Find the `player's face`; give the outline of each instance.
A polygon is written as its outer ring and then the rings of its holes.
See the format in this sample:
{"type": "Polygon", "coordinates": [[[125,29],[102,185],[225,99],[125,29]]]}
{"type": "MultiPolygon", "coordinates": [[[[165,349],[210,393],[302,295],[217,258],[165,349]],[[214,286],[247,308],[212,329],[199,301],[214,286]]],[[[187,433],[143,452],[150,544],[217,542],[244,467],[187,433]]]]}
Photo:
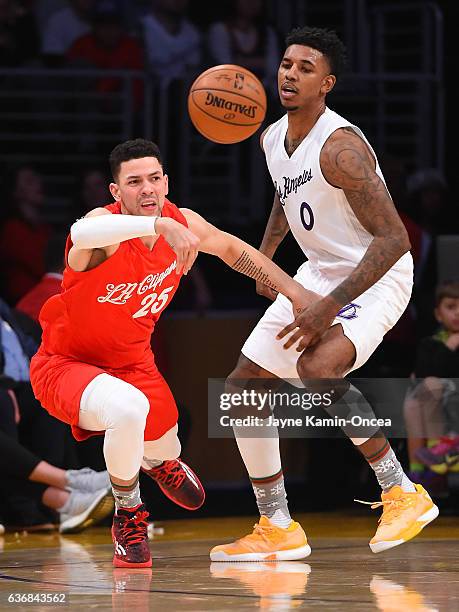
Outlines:
{"type": "Polygon", "coordinates": [[[121,200],[123,213],[133,215],[160,216],[168,190],[168,177],[164,173],[159,161],[154,157],[146,157],[122,162],[120,168],[117,183],[110,183],[110,191],[116,200],[121,200]]]}
{"type": "Polygon", "coordinates": [[[288,112],[308,107],[312,103],[325,96],[334,86],[336,79],[330,72],[328,61],[320,51],[306,46],[297,44],[289,46],[286,50],[278,71],[278,88],[281,104],[288,112]]]}
{"type": "Polygon", "coordinates": [[[443,325],[445,329],[453,333],[459,333],[459,298],[445,297],[440,302],[438,306],[435,310],[435,314],[438,321],[443,325]]]}

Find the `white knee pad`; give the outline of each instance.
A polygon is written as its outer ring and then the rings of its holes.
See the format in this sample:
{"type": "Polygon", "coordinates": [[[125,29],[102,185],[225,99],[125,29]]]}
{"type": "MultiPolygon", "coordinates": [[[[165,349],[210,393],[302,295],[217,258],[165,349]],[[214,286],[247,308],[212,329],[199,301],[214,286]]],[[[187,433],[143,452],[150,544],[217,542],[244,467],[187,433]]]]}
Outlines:
{"type": "Polygon", "coordinates": [[[107,374],[100,374],[88,385],[83,393],[80,404],[80,410],[79,427],[94,431],[105,430],[104,453],[107,469],[111,475],[122,480],[131,480],[139,471],[143,453],[143,440],[146,420],[149,410],[149,402],[147,397],[138,389],[132,385],[107,374]]]}
{"type": "Polygon", "coordinates": [[[80,427],[93,431],[107,430],[121,423],[134,425],[143,422],[143,428],[149,411],[149,402],[145,394],[129,383],[108,374],[104,373],[94,378],[87,386],[83,392],[80,403],[80,416],[79,423],[80,427]]]}
{"type": "Polygon", "coordinates": [[[177,436],[178,426],[176,425],[166,432],[162,437],[157,440],[144,442],[144,448],[142,466],[146,469],[153,467],[146,462],[149,460],[159,463],[166,460],[175,459],[180,456],[181,448],[180,442],[177,436]]]}
{"type": "Polygon", "coordinates": [[[112,412],[110,420],[112,428],[125,428],[128,430],[134,428],[139,428],[143,434],[149,409],[149,403],[145,395],[136,389],[134,391],[130,389],[121,396],[118,395],[111,398],[110,403],[110,408],[112,412]]]}

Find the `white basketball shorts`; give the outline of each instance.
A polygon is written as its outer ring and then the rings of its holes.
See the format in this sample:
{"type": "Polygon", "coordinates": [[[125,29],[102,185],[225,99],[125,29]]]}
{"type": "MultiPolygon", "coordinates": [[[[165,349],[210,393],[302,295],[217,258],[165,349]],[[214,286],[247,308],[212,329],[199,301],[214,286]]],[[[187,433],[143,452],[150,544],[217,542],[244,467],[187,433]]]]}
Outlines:
{"type": "MultiPolygon", "coordinates": [[[[348,305],[344,307],[331,324],[341,324],[344,333],[355,346],[356,359],[348,373],[362,366],[369,358],[381,342],[385,333],[393,327],[407,307],[411,295],[413,280],[412,268],[406,272],[390,271],[375,284],[348,305]]],[[[287,338],[277,341],[276,336],[280,330],[293,321],[292,305],[281,293],[269,307],[242,347],[242,354],[261,367],[281,378],[301,387],[296,367],[299,354],[296,350],[296,344],[286,351],[283,346],[287,338]]],[[[315,269],[307,262],[299,268],[294,278],[307,289],[325,297],[344,279],[329,279],[315,269]]]]}

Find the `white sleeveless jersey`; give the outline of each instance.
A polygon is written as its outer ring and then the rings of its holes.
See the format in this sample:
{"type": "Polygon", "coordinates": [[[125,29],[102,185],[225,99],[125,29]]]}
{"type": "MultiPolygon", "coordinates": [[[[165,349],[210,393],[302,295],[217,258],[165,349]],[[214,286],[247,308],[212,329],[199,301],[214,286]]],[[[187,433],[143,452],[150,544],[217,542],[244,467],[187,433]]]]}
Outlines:
{"type": "MultiPolygon", "coordinates": [[[[326,181],[321,171],[319,158],[322,147],[331,134],[339,128],[350,127],[366,142],[376,159],[374,152],[361,130],[327,107],[312,129],[289,158],[285,148],[285,138],[288,126],[287,114],[270,126],[263,139],[263,147],[266,157],[268,168],[293,235],[310,262],[318,272],[331,279],[341,279],[347,277],[362,259],[373,237],[361,224],[354,213],[342,189],[335,188],[326,181]]],[[[410,253],[406,253],[396,263],[391,270],[412,275],[412,258],[410,253]]],[[[384,180],[377,162],[376,173],[384,180]]]]}

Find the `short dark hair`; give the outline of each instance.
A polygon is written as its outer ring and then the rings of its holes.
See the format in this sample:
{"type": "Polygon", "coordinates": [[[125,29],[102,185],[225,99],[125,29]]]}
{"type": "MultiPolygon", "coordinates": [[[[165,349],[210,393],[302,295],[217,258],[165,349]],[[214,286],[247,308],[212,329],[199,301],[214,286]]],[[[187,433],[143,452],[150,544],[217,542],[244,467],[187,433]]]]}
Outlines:
{"type": "Polygon", "coordinates": [[[446,280],[440,283],[437,287],[435,293],[435,306],[438,307],[443,299],[448,298],[459,298],[459,280],[452,279],[450,280],[446,280]]]}
{"type": "Polygon", "coordinates": [[[320,51],[327,59],[330,66],[331,73],[338,77],[344,70],[346,63],[346,49],[344,45],[337,35],[335,31],[326,29],[309,27],[297,27],[289,32],[285,40],[286,46],[288,47],[295,44],[307,46],[320,51]]]}
{"type": "Polygon", "coordinates": [[[155,157],[163,169],[163,163],[161,154],[158,146],[154,142],[139,138],[133,140],[129,140],[119,144],[111,151],[109,158],[110,169],[114,180],[117,181],[120,169],[121,163],[125,161],[147,157],[155,157]]]}

